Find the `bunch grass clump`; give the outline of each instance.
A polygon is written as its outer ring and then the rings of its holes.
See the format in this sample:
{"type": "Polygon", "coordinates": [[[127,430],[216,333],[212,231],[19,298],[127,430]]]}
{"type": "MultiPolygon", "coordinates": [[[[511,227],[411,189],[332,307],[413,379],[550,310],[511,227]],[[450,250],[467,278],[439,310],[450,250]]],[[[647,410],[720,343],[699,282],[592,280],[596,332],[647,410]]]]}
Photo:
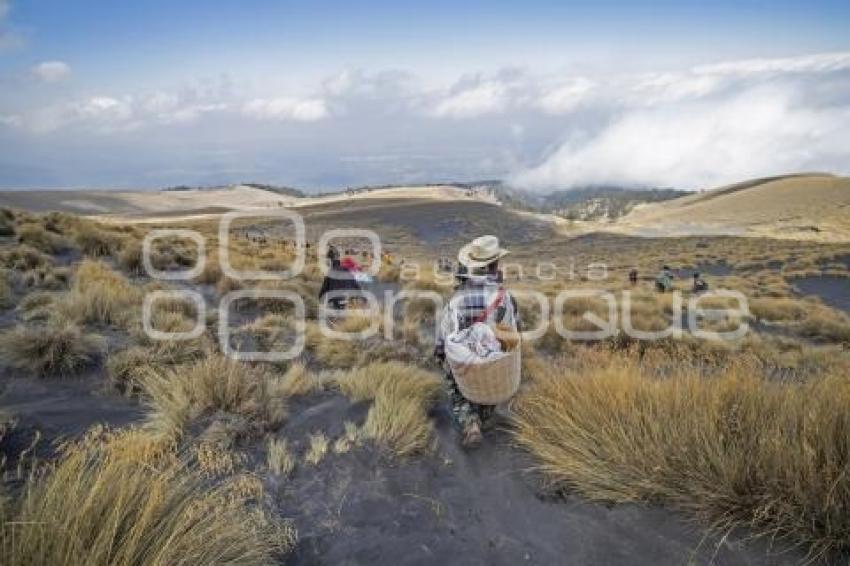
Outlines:
{"type": "Polygon", "coordinates": [[[285,412],[285,397],[273,394],[273,380],[267,371],[218,355],[212,355],[189,365],[178,366],[162,371],[150,371],[139,378],[153,410],[149,422],[150,427],[172,438],[181,437],[192,421],[204,416],[230,415],[244,419],[257,432],[273,428],[284,420],[285,412]]]}
{"type": "Polygon", "coordinates": [[[268,564],[280,558],[295,544],[295,532],[290,524],[277,520],[240,490],[236,479],[212,484],[183,458],[166,449],[159,439],[137,430],[117,433],[93,432],[79,442],[66,446],[58,461],[50,465],[47,473],[31,476],[20,499],[9,506],[0,534],[0,542],[7,564],[83,564],[162,565],[169,564],[268,564]]]}
{"type": "Polygon", "coordinates": [[[43,325],[20,325],[0,335],[0,355],[6,364],[37,376],[69,376],[86,367],[96,364],[104,354],[106,345],[102,336],[85,332],[73,322],[58,318],[49,320],[43,325]]]}
{"type": "Polygon", "coordinates": [[[142,319],[139,307],[142,297],[141,291],[129,283],[125,277],[104,263],[86,259],[78,266],[73,278],[73,285],[61,308],[62,312],[72,319],[87,323],[97,323],[115,326],[127,326],[142,319]]]}
{"type": "Polygon", "coordinates": [[[709,378],[680,366],[674,374],[659,378],[648,365],[611,357],[606,363],[597,357],[592,363],[579,363],[570,368],[549,366],[547,372],[536,371],[533,387],[515,403],[516,439],[539,459],[541,468],[556,483],[592,499],[616,502],[661,502],[687,510],[723,532],[739,526],[807,547],[812,557],[824,557],[850,548],[850,431],[846,408],[850,402],[850,383],[846,378],[847,365],[806,381],[782,383],[764,380],[753,367],[729,365],[709,378]]]}
{"type": "Polygon", "coordinates": [[[437,399],[441,389],[440,379],[432,373],[417,367],[397,362],[374,363],[336,377],[335,381],[340,390],[353,401],[372,400],[373,404],[368,413],[363,428],[363,436],[388,448],[396,455],[402,457],[425,451],[431,446],[433,435],[433,424],[427,414],[437,399]]]}

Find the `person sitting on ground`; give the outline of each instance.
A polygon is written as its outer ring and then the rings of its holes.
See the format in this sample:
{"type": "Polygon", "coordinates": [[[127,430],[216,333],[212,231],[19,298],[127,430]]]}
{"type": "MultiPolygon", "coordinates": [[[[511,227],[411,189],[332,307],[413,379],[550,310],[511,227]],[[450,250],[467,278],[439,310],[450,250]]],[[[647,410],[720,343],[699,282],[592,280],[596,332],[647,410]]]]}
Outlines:
{"type": "Polygon", "coordinates": [[[445,340],[455,326],[462,330],[478,322],[502,328],[518,329],[519,318],[516,302],[503,286],[499,260],[510,252],[500,247],[498,239],[494,236],[484,236],[461,248],[458,255],[459,265],[456,281],[455,295],[443,312],[435,352],[435,356],[444,367],[445,383],[450,398],[453,420],[461,432],[461,445],[469,448],[477,446],[482,440],[482,426],[491,423],[496,406],[479,405],[464,398],[446,361],[445,352],[445,340]],[[451,306],[458,305],[458,309],[451,306]]]}
{"type": "Polygon", "coordinates": [[[701,277],[699,272],[695,272],[693,275],[693,293],[699,293],[707,291],[709,287],[707,282],[703,279],[701,277]]]}
{"type": "Polygon", "coordinates": [[[359,266],[350,257],[346,257],[333,266],[324,279],[319,294],[319,301],[322,302],[326,295],[333,292],[332,296],[328,301],[329,306],[336,310],[341,310],[345,308],[350,299],[354,299],[362,290],[360,284],[357,279],[356,275],[359,270],[359,266]]]}
{"type": "Polygon", "coordinates": [[[675,276],[673,272],[668,265],[664,265],[661,271],[655,279],[656,290],[660,292],[666,292],[672,290],[675,276]]]}

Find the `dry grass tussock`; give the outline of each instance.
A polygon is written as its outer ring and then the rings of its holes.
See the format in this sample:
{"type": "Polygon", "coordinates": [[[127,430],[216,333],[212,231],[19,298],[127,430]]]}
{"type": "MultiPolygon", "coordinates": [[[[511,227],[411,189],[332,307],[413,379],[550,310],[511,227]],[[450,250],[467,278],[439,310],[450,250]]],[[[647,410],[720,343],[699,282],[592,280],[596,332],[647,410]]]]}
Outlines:
{"type": "Polygon", "coordinates": [[[424,451],[432,445],[433,425],[427,414],[437,399],[441,389],[440,379],[434,374],[416,367],[396,362],[383,362],[368,365],[353,371],[337,375],[334,382],[344,394],[355,401],[372,400],[373,404],[368,413],[363,428],[363,436],[388,448],[398,456],[405,456],[424,451]]]}
{"type": "Polygon", "coordinates": [[[191,422],[199,418],[229,415],[239,424],[233,434],[249,434],[271,429],[283,421],[285,414],[285,399],[276,388],[278,381],[266,371],[217,355],[213,355],[190,365],[179,366],[165,371],[149,371],[139,379],[152,407],[149,427],[173,438],[181,437],[191,422]]]}
{"type": "Polygon", "coordinates": [[[270,564],[294,546],[295,534],[291,525],[276,520],[256,504],[255,495],[246,493],[238,476],[212,484],[182,458],[165,449],[159,441],[143,433],[133,430],[119,433],[92,432],[81,441],[66,447],[61,456],[46,472],[30,478],[19,501],[5,508],[0,538],[5,560],[12,564],[100,565],[181,564],[270,564]]]}
{"type": "Polygon", "coordinates": [[[120,250],[124,242],[123,237],[111,230],[104,228],[93,222],[77,219],[71,230],[71,237],[76,245],[82,253],[91,257],[99,257],[112,255],[120,250]]]}
{"type": "Polygon", "coordinates": [[[605,364],[599,356],[565,368],[535,368],[534,386],[516,402],[516,439],[538,457],[542,468],[553,481],[593,499],[617,502],[642,501],[663,502],[687,510],[721,530],[744,525],[763,535],[780,537],[806,547],[813,557],[850,549],[850,424],[846,409],[850,400],[850,382],[846,381],[847,363],[808,381],[788,383],[771,382],[759,377],[753,368],[729,366],[709,378],[683,368],[666,378],[654,377],[652,367],[609,357],[605,364]]]}
{"type": "Polygon", "coordinates": [[[46,229],[42,224],[32,223],[26,223],[17,227],[17,234],[19,242],[37,249],[42,252],[50,254],[56,254],[71,248],[71,244],[67,239],[56,233],[46,229]]]}
{"type": "Polygon", "coordinates": [[[306,463],[310,465],[317,465],[327,455],[329,446],[329,441],[323,432],[317,432],[319,433],[310,434],[308,438],[309,444],[307,451],[304,458],[306,463]]]}
{"type": "Polygon", "coordinates": [[[68,376],[86,367],[97,363],[104,353],[106,346],[105,340],[99,335],[86,333],[73,322],[60,319],[50,319],[46,324],[26,326],[20,325],[0,335],[0,356],[6,364],[17,369],[23,370],[38,376],[68,376]]]}
{"type": "Polygon", "coordinates": [[[287,439],[270,438],[266,445],[267,467],[271,473],[280,476],[288,476],[294,469],[296,461],[289,447],[287,439]]]}
{"type": "Polygon", "coordinates": [[[138,322],[141,318],[139,306],[142,299],[141,291],[129,283],[123,275],[114,271],[104,263],[85,259],[77,268],[73,278],[73,285],[60,309],[68,317],[81,322],[96,323],[118,326],[126,326],[138,322]]]}

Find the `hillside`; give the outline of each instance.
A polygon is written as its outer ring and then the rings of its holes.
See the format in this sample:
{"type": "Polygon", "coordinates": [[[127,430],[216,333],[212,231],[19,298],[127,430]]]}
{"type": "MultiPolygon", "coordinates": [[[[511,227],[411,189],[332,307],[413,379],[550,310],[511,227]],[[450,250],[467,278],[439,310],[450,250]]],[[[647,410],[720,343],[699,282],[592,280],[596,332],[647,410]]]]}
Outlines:
{"type": "Polygon", "coordinates": [[[554,215],[568,220],[591,221],[613,221],[627,214],[637,206],[645,203],[660,202],[687,195],[687,192],[670,189],[634,189],[615,186],[599,186],[583,187],[540,194],[505,186],[496,186],[493,190],[495,194],[506,206],[520,211],[554,215]]]}
{"type": "Polygon", "coordinates": [[[493,201],[488,195],[472,192],[462,187],[447,185],[433,185],[390,187],[353,192],[349,191],[318,196],[304,196],[300,191],[256,184],[244,184],[225,187],[202,188],[180,187],[157,191],[8,191],[0,192],[0,206],[35,212],[60,211],[119,220],[154,220],[158,218],[197,217],[220,214],[232,210],[244,210],[310,206],[364,199],[418,199],[448,201],[456,200],[493,201]]]}
{"type": "Polygon", "coordinates": [[[615,225],[614,230],[641,235],[721,234],[734,235],[751,235],[824,241],[850,241],[850,178],[819,174],[803,174],[752,180],[711,190],[664,202],[639,206],[615,225]]]}

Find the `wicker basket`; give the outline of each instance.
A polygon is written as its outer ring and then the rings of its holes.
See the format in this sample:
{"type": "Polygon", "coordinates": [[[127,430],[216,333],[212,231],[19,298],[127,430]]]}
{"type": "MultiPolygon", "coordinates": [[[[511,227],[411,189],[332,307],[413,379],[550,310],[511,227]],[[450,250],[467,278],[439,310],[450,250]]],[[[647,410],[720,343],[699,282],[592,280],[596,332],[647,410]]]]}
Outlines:
{"type": "Polygon", "coordinates": [[[470,362],[470,356],[456,357],[452,356],[452,350],[447,347],[446,358],[453,376],[462,395],[467,399],[475,403],[486,405],[496,405],[510,400],[519,389],[521,373],[521,354],[519,349],[490,356],[486,358],[475,358],[470,362]]]}

